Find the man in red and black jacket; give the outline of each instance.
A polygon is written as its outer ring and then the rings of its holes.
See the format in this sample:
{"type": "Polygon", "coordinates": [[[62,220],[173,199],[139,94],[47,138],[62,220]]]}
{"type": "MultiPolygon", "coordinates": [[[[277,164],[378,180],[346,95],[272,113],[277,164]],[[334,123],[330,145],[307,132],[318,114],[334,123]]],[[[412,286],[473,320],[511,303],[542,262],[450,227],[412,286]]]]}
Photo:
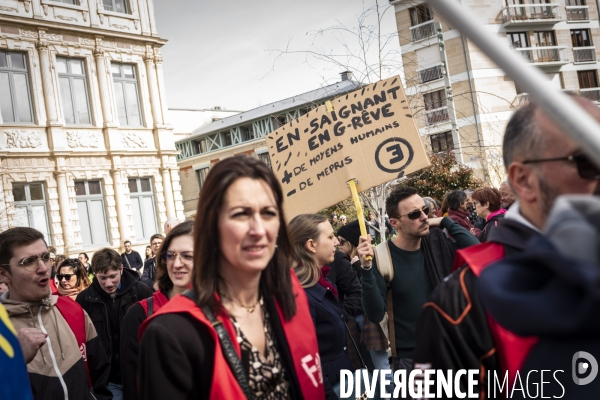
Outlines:
{"type": "MultiPolygon", "coordinates": [[[[509,388],[528,354],[538,341],[537,337],[520,337],[501,326],[488,313],[481,303],[476,285],[480,272],[494,262],[502,259],[507,255],[522,252],[531,238],[540,235],[555,199],[562,194],[591,194],[598,183],[594,174],[586,169],[592,164],[583,156],[578,145],[559,129],[547,115],[533,103],[529,103],[515,112],[507,126],[503,146],[503,157],[510,183],[518,200],[505,215],[504,219],[490,235],[489,242],[456,252],[455,266],[460,267],[433,291],[421,314],[417,327],[416,344],[414,359],[415,368],[444,370],[475,369],[480,371],[480,393],[484,399],[489,371],[496,371],[501,379],[508,372],[509,388]]],[[[590,101],[576,97],[577,102],[600,122],[600,109],[590,101]]],[[[461,389],[467,389],[467,376],[461,382],[461,389]]]]}

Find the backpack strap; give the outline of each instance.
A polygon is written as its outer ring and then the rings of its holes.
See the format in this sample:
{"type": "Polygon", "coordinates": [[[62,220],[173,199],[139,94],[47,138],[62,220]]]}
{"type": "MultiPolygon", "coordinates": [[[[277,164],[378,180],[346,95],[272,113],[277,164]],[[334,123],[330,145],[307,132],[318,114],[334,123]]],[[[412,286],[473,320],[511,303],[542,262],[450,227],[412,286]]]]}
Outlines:
{"type": "Polygon", "coordinates": [[[88,381],[88,386],[93,388],[89,372],[86,345],[87,341],[85,316],[83,308],[77,303],[67,296],[59,296],[56,304],[57,308],[67,323],[74,334],[85,365],[88,381]]]}
{"type": "Polygon", "coordinates": [[[147,317],[148,317],[152,316],[153,312],[153,296],[151,296],[147,298],[147,317]]]}
{"type": "Polygon", "coordinates": [[[388,339],[391,347],[392,357],[397,358],[395,339],[395,331],[394,320],[393,301],[391,287],[391,282],[394,277],[394,272],[392,260],[388,242],[384,241],[376,246],[374,252],[376,260],[377,269],[385,280],[387,289],[386,292],[387,317],[388,339]]]}

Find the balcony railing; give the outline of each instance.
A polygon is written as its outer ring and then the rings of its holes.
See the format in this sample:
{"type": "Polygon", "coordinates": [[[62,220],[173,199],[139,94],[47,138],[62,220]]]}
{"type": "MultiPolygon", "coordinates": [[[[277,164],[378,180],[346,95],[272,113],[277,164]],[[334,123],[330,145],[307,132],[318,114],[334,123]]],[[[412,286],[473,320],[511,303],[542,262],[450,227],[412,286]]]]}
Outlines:
{"type": "Polygon", "coordinates": [[[566,6],[566,16],[568,22],[574,22],[589,21],[589,13],[588,6],[566,6]]]}
{"type": "Polygon", "coordinates": [[[416,42],[427,38],[433,36],[437,34],[435,27],[434,21],[432,20],[417,25],[411,26],[409,29],[411,33],[411,38],[412,42],[416,42]]]}
{"type": "Polygon", "coordinates": [[[585,89],[580,89],[580,96],[588,99],[594,102],[600,102],[600,88],[587,88],[585,89]]]}
{"type": "Polygon", "coordinates": [[[514,49],[521,54],[529,63],[538,64],[546,64],[559,65],[568,63],[568,59],[566,53],[566,48],[557,46],[538,46],[540,47],[520,48],[514,49]]]}
{"type": "Polygon", "coordinates": [[[573,50],[574,59],[574,63],[581,63],[596,62],[596,54],[594,46],[589,46],[587,47],[574,47],[573,50]]]}
{"type": "Polygon", "coordinates": [[[439,108],[426,111],[426,120],[428,125],[433,125],[449,121],[450,119],[448,108],[447,105],[439,108]]]}
{"type": "Polygon", "coordinates": [[[440,79],[443,77],[442,66],[443,65],[437,65],[432,67],[418,71],[419,78],[420,84],[440,79]]]}
{"type": "Polygon", "coordinates": [[[547,3],[545,4],[531,4],[509,5],[502,8],[503,19],[504,25],[513,24],[540,23],[549,23],[558,22],[561,18],[559,12],[559,4],[547,3]]]}
{"type": "Polygon", "coordinates": [[[524,103],[529,101],[529,94],[527,93],[520,93],[522,94],[517,94],[516,101],[517,99],[517,103],[519,106],[524,103]]]}

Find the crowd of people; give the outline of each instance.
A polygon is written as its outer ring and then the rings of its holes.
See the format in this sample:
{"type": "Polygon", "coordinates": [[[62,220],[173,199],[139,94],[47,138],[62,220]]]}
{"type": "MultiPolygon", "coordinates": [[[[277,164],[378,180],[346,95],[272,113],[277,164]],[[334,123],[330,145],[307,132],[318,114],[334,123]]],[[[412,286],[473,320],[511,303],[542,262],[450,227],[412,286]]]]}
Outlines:
{"type": "MultiPolygon", "coordinates": [[[[166,221],[164,233],[152,235],[143,260],[127,240],[122,255],[110,248],[96,250],[90,261],[86,253],[63,257],[45,243],[43,234],[31,228],[13,228],[0,233],[0,282],[7,288],[0,298],[0,375],[10,378],[0,383],[0,398],[15,399],[338,399],[341,394],[341,375],[343,370],[479,370],[482,383],[490,372],[507,373],[510,387],[520,371],[532,371],[548,365],[568,369],[575,351],[599,352],[597,308],[600,291],[600,199],[590,195],[597,191],[600,169],[532,102],[517,110],[507,125],[503,153],[508,179],[498,188],[450,191],[441,201],[420,195],[415,188],[397,185],[386,199],[386,227],[380,226],[373,212],[367,214],[367,235],[361,234],[359,223],[338,215],[300,214],[288,221],[283,209],[284,194],[272,170],[261,161],[247,156],[230,157],[214,165],[205,180],[194,221],[166,221]]],[[[579,385],[565,379],[562,385],[547,387],[545,394],[565,398],[594,398],[600,391],[600,382],[579,385]]],[[[600,122],[600,111],[595,104],[577,97],[581,105],[600,122]]],[[[482,399],[488,395],[484,383],[477,388],[482,399]]],[[[458,383],[467,392],[467,375],[458,383]]]]}

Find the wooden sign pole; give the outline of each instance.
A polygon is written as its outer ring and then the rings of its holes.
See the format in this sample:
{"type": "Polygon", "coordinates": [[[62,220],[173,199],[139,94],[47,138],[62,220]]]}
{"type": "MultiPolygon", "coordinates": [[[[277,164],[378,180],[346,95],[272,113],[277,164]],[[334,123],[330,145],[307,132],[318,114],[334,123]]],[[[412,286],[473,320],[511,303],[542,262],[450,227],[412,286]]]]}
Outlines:
{"type": "MultiPolygon", "coordinates": [[[[357,219],[359,224],[361,235],[366,237],[367,233],[364,216],[363,209],[358,192],[355,179],[352,179],[346,182],[349,185],[353,201],[356,209],[357,215],[357,219]]],[[[369,261],[373,258],[371,256],[367,256],[367,260],[369,261]]]]}

